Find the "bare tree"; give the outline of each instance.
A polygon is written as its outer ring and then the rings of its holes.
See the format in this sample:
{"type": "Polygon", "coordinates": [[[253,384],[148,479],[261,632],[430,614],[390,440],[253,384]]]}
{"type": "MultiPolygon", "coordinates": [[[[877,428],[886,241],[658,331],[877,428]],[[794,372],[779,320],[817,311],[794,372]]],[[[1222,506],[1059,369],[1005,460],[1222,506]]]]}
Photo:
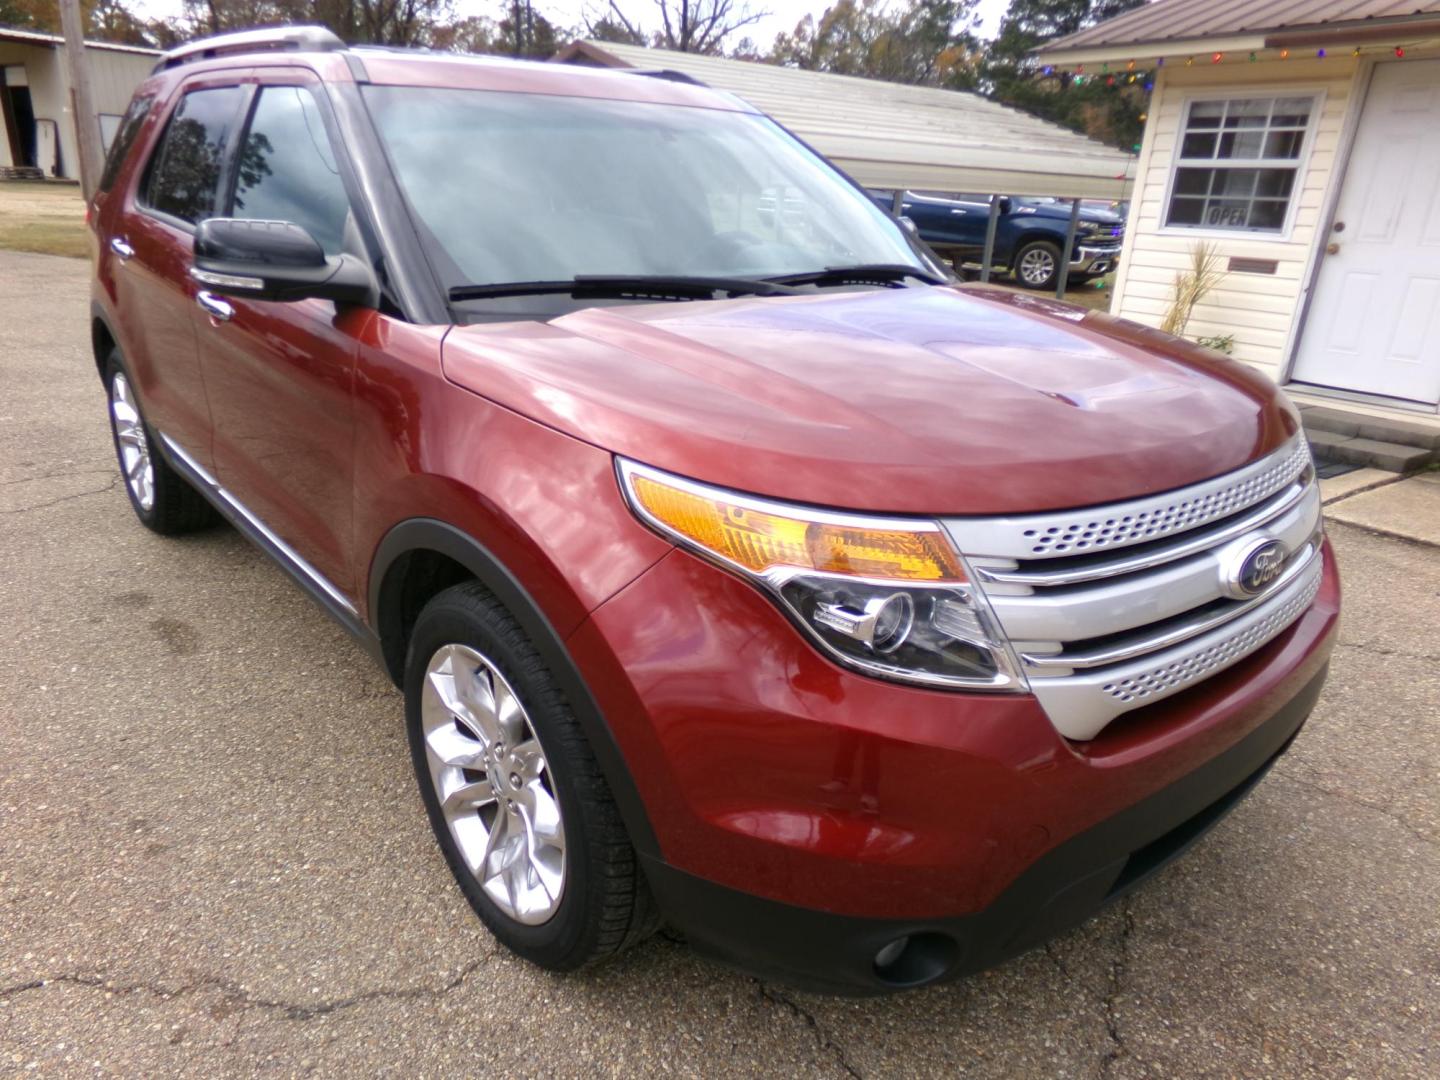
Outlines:
{"type": "Polygon", "coordinates": [[[638,18],[626,14],[617,0],[608,0],[600,15],[586,17],[587,28],[591,34],[604,40],[649,44],[671,50],[715,55],[722,52],[725,39],[731,34],[764,18],[769,12],[764,9],[752,9],[745,0],[653,0],[659,15],[660,29],[648,34],[638,18]]]}

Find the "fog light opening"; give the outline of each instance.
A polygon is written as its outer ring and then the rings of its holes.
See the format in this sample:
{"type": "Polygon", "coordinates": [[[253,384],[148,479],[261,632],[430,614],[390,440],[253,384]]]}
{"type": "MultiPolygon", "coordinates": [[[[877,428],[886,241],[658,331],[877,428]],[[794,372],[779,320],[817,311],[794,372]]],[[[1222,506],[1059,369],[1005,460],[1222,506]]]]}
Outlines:
{"type": "Polygon", "coordinates": [[[940,933],[927,931],[900,936],[881,947],[875,955],[873,964],[875,976],[888,985],[896,987],[916,987],[938,980],[954,967],[959,957],[959,947],[952,938],[940,933]]]}

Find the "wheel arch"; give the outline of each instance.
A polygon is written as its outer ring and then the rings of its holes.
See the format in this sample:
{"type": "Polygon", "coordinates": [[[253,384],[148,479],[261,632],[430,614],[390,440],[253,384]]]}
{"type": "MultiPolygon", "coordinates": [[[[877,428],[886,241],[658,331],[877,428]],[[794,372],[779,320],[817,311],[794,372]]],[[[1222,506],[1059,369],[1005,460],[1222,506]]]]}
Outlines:
{"type": "Polygon", "coordinates": [[[487,547],[457,527],[436,519],[416,517],[393,526],[381,540],[371,564],[367,602],[368,621],[378,639],[381,661],[395,685],[403,687],[409,637],[415,619],[427,601],[448,586],[473,579],[489,590],[514,617],[560,685],[590,743],[625,822],[632,844],[642,853],[659,856],[659,844],[620,747],[561,636],[521,582],[487,547]]]}
{"type": "Polygon", "coordinates": [[[1044,230],[1030,229],[1020,234],[1015,241],[1012,248],[1012,259],[1017,256],[1022,248],[1028,244],[1040,241],[1048,242],[1058,249],[1063,249],[1064,241],[1064,233],[1057,234],[1044,230]]]}
{"type": "Polygon", "coordinates": [[[91,341],[93,358],[95,362],[98,376],[104,380],[107,361],[111,352],[118,347],[118,338],[113,331],[103,310],[98,303],[91,303],[91,341]]]}

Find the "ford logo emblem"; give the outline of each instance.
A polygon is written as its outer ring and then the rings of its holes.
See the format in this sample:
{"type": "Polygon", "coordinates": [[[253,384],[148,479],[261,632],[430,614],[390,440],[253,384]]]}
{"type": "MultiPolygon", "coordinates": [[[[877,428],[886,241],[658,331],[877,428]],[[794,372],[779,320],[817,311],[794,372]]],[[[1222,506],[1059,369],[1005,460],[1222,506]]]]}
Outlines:
{"type": "Polygon", "coordinates": [[[1226,593],[1235,599],[1247,599],[1263,593],[1282,573],[1290,557],[1290,552],[1282,541],[1258,536],[1231,548],[1221,559],[1222,584],[1226,593]]]}

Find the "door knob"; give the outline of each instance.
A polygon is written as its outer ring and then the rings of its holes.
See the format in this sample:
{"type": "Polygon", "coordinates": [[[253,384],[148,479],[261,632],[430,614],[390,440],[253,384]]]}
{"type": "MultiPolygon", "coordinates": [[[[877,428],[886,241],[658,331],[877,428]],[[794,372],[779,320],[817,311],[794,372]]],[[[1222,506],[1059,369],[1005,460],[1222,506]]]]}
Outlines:
{"type": "Polygon", "coordinates": [[[1327,255],[1337,255],[1340,251],[1340,244],[1336,242],[1331,242],[1326,245],[1325,251],[1327,255]]]}

